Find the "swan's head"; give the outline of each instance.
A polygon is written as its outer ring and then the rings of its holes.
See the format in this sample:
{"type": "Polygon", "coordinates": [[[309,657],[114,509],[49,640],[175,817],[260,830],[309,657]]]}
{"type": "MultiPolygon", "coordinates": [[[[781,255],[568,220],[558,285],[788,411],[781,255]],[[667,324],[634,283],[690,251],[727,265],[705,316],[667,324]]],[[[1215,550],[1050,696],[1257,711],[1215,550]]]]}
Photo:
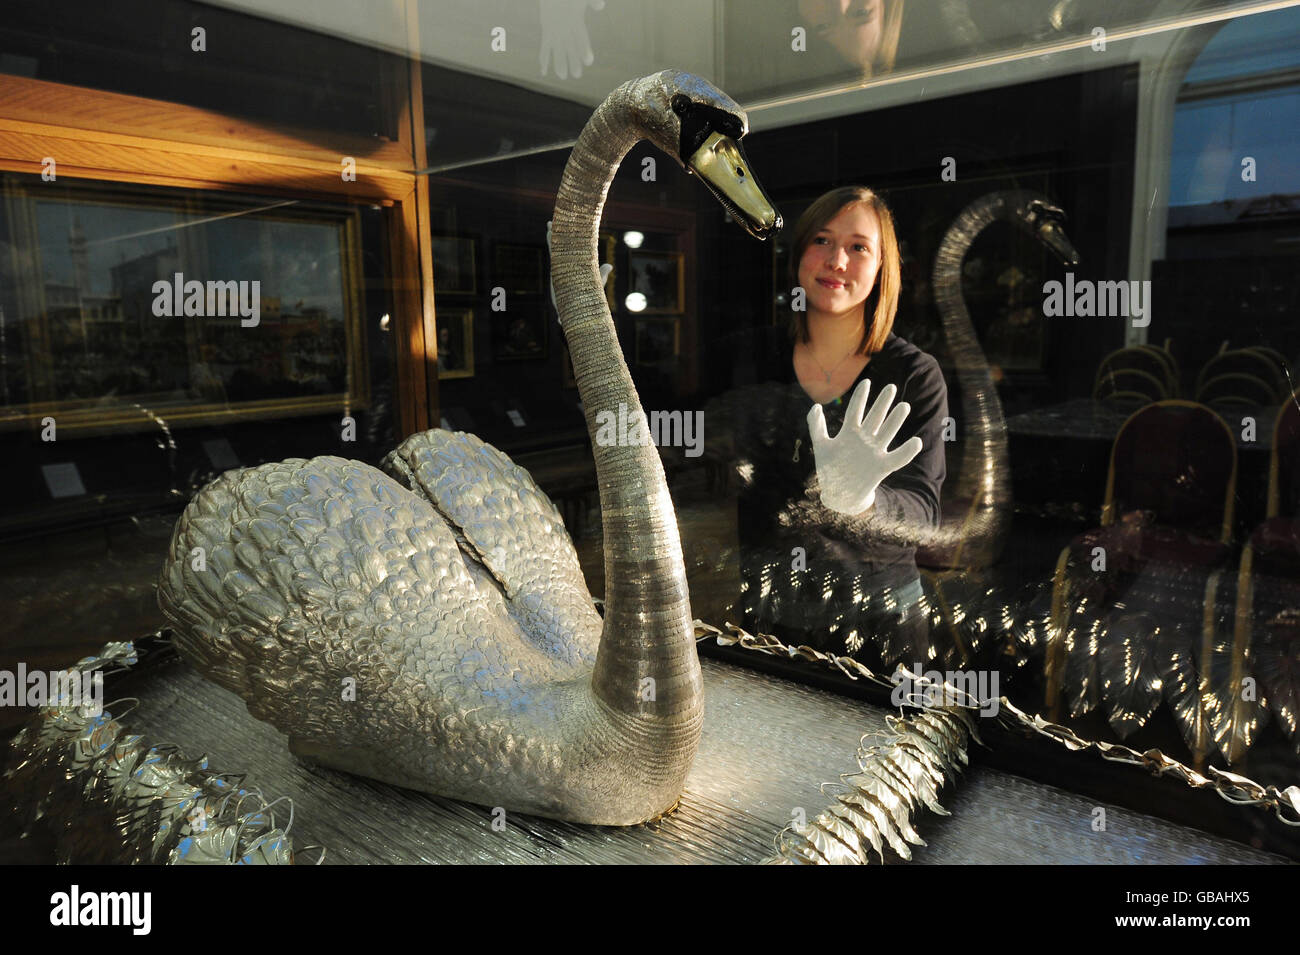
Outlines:
{"type": "Polygon", "coordinates": [[[1038,239],[1042,242],[1067,266],[1077,265],[1080,260],[1078,253],[1063,228],[1065,214],[1063,210],[1042,198],[1030,198],[1022,212],[1022,218],[1038,239]]]}
{"type": "Polygon", "coordinates": [[[752,173],[739,142],[748,131],[747,115],[734,101],[698,76],[668,69],[636,83],[633,101],[645,136],[661,150],[674,158],[690,173],[698,176],[735,220],[752,235],[763,240],[782,228],[782,220],[752,173]]]}

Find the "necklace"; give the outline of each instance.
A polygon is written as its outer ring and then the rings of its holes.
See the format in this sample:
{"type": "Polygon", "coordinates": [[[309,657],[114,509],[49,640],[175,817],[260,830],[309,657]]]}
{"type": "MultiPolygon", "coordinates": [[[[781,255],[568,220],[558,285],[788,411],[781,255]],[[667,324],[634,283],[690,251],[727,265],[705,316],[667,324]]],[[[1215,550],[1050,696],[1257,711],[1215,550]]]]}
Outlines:
{"type": "Polygon", "coordinates": [[[825,381],[829,384],[834,373],[854,352],[846,353],[836,365],[832,369],[828,371],[817,358],[810,346],[807,351],[821,369],[825,377],[825,381]]]}

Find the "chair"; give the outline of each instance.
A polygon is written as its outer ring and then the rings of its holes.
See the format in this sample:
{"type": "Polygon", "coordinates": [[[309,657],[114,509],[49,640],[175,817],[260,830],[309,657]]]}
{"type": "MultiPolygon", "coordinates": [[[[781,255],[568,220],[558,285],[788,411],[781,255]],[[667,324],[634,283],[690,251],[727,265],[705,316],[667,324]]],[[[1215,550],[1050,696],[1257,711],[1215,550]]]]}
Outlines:
{"type": "MultiPolygon", "coordinates": [[[[1236,443],[1226,424],[1212,409],[1193,402],[1169,399],[1142,408],[1127,419],[1113,442],[1100,526],[1077,536],[1060,554],[1055,570],[1048,636],[1046,705],[1054,714],[1060,704],[1067,661],[1066,635],[1075,607],[1089,607],[1093,616],[1082,625],[1104,631],[1108,621],[1140,618],[1145,606],[1167,631],[1187,643],[1186,634],[1202,632],[1217,576],[1229,561],[1237,467],[1236,443]],[[1097,553],[1104,557],[1104,568],[1091,573],[1097,553]]],[[[1106,632],[1100,632],[1099,654],[1106,652],[1106,632]]],[[[1082,665],[1096,667],[1095,660],[1082,665]]]]}

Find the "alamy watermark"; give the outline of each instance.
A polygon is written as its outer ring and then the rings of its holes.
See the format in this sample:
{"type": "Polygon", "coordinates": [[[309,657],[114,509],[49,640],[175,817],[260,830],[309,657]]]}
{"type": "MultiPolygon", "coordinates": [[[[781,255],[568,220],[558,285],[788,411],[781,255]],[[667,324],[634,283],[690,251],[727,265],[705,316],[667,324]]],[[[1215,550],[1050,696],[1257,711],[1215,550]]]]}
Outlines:
{"type": "Polygon", "coordinates": [[[646,446],[652,444],[658,447],[684,447],[686,457],[698,457],[702,455],[703,432],[703,411],[651,411],[648,416],[639,409],[629,413],[627,404],[621,401],[616,412],[608,409],[596,413],[597,430],[595,440],[599,446],[646,446]]]}
{"type": "Polygon", "coordinates": [[[164,279],[156,281],[151,288],[155,296],[152,306],[153,314],[158,317],[241,317],[241,327],[256,327],[260,321],[260,280],[241,280],[213,281],[185,280],[183,273],[177,271],[170,282],[164,279]]]}
{"type": "Polygon", "coordinates": [[[952,706],[977,707],[981,716],[996,716],[1000,705],[1000,673],[995,670],[961,671],[922,671],[922,664],[917,662],[910,673],[900,664],[890,679],[894,686],[890,699],[894,706],[908,705],[929,708],[952,706]]]}
{"type": "Polygon", "coordinates": [[[0,670],[0,706],[21,706],[37,708],[48,706],[67,706],[83,708],[89,716],[99,716],[103,711],[103,674],[100,670],[89,673],[78,671],[28,671],[25,664],[19,663],[16,671],[0,670]]]}
{"type": "Polygon", "coordinates": [[[1151,282],[1147,280],[1094,281],[1086,279],[1076,280],[1072,272],[1066,272],[1064,283],[1054,280],[1046,282],[1043,287],[1044,298],[1043,312],[1046,317],[1129,317],[1133,327],[1145,327],[1150,324],[1151,282]]]}
{"type": "Polygon", "coordinates": [[[50,898],[51,909],[49,919],[51,926],[75,927],[80,926],[112,926],[129,927],[134,935],[148,935],[151,931],[152,896],[150,891],[83,891],[74,883],[67,892],[54,892],[50,898]]]}

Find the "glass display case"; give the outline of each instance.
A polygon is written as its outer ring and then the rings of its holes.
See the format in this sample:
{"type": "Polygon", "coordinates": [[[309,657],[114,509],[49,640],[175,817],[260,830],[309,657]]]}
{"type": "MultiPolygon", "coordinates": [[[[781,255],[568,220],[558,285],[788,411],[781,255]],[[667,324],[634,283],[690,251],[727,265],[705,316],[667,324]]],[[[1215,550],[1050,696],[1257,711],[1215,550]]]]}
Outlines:
{"type": "MultiPolygon", "coordinates": [[[[553,504],[590,597],[583,611],[617,620],[611,540],[638,494],[673,521],[703,668],[703,738],[677,823],[660,823],[645,859],[757,862],[779,830],[786,859],[826,861],[820,783],[858,769],[857,739],[901,710],[919,720],[925,679],[968,689],[929,702],[970,712],[989,745],[943,799],[966,787],[1041,807],[1035,825],[1089,835],[1056,853],[1021,827],[983,844],[921,807],[919,861],[1277,861],[1300,856],[1300,330],[1300,4],[1259,0],[717,0],[710,3],[394,0],[365,4],[287,0],[90,4],[15,7],[0,24],[0,557],[0,671],[59,670],[117,640],[155,648],[120,682],[142,701],[134,726],[195,752],[221,752],[201,737],[215,719],[246,744],[225,752],[300,805],[297,826],[344,861],[493,859],[491,841],[436,842],[485,807],[388,788],[373,800],[350,776],[306,773],[279,736],[199,675],[158,600],[201,489],[272,462],[338,457],[396,474],[390,454],[414,434],[463,431],[505,453],[553,504]],[[642,417],[596,403],[611,366],[577,330],[580,283],[557,265],[568,234],[556,198],[589,119],[622,83],[672,68],[700,77],[747,114],[742,162],[785,222],[766,243],[736,225],[743,211],[642,135],[598,197],[582,306],[605,311],[642,417]],[[432,812],[439,821],[407,847],[352,849],[344,805],[369,812],[432,812]],[[671,500],[602,471],[602,446],[635,444],[642,425],[671,500]],[[747,786],[733,843],[702,837],[712,802],[747,786]],[[762,751],[773,778],[728,776],[746,753],[762,751]],[[182,716],[150,703],[151,684],[194,702],[182,716]],[[1128,821],[1138,841],[1093,826],[1099,806],[1128,821]],[[751,726],[726,707],[762,700],[751,726]]],[[[550,560],[519,536],[481,543],[454,517],[445,517],[479,586],[517,595],[493,548],[550,560]]],[[[565,853],[503,841],[499,859],[638,861],[633,841],[584,850],[583,827],[564,815],[565,853]]],[[[26,862],[69,855],[49,834],[0,844],[26,862]]],[[[18,740],[38,707],[0,704],[0,734],[18,740]]]]}

